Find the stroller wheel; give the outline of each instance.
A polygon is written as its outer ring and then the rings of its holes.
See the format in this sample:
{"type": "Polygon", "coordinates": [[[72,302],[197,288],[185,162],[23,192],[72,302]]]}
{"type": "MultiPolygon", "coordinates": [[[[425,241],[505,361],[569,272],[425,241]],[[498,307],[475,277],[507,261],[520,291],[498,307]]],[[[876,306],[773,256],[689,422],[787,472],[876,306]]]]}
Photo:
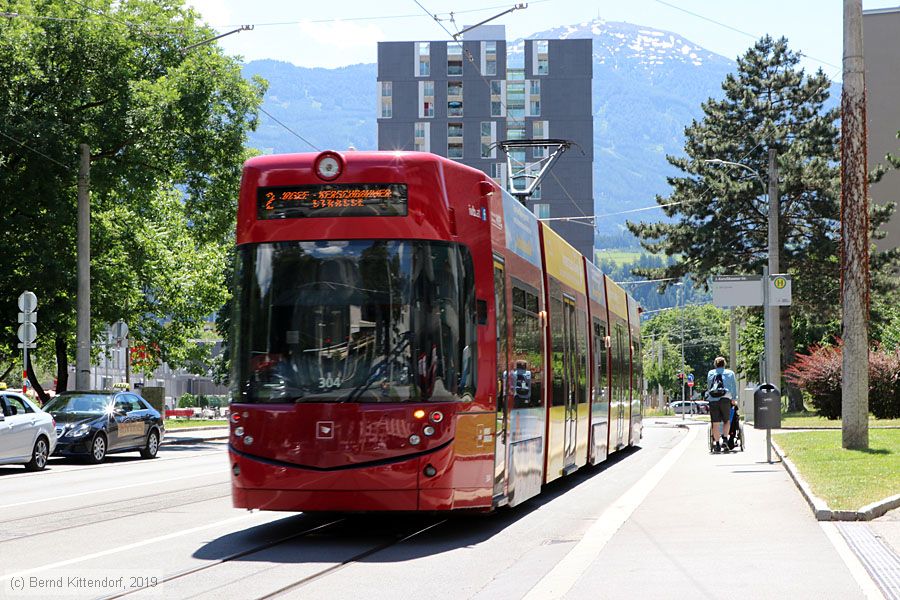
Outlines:
{"type": "Polygon", "coordinates": [[[738,429],[739,437],[740,451],[743,452],[745,448],[745,440],[743,423],[739,423],[739,431],[738,429]]]}
{"type": "Polygon", "coordinates": [[[713,447],[714,445],[712,437],[712,430],[711,425],[708,425],[707,430],[708,449],[711,454],[713,451],[713,447]]]}

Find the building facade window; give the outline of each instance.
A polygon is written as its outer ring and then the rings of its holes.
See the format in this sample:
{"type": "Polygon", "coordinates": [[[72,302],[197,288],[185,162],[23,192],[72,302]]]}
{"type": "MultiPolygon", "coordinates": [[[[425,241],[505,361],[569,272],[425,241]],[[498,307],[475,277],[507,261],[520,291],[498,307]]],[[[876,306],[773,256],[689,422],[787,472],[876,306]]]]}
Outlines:
{"type": "MultiPolygon", "coordinates": [[[[548,139],[549,135],[548,131],[550,122],[543,120],[532,122],[532,139],[548,139]]],[[[537,146],[532,148],[533,154],[533,158],[538,159],[545,158],[548,154],[548,148],[545,146],[537,146]]]]}
{"type": "Polygon", "coordinates": [[[502,117],[506,116],[505,105],[506,107],[506,82],[501,80],[491,80],[491,117],[502,117]]]}
{"type": "Polygon", "coordinates": [[[380,91],[379,92],[379,112],[380,118],[392,118],[392,82],[379,82],[380,91]]]}
{"type": "Polygon", "coordinates": [[[549,44],[547,40],[537,40],[532,43],[533,61],[533,73],[536,75],[549,75],[549,55],[548,48],[549,44]]]}
{"type": "Polygon", "coordinates": [[[461,76],[463,73],[463,50],[462,43],[454,42],[449,42],[447,45],[447,72],[448,76],[461,76]]]}
{"type": "Polygon", "coordinates": [[[426,122],[416,122],[414,126],[414,149],[417,151],[426,152],[430,152],[430,123],[426,122]]]}
{"type": "Polygon", "coordinates": [[[497,45],[496,41],[483,41],[481,44],[481,74],[487,76],[497,76],[497,45]]]}
{"type": "Polygon", "coordinates": [[[419,118],[434,118],[434,107],[435,103],[434,96],[434,81],[419,81],[419,100],[418,104],[419,108],[419,118]]]}
{"type": "Polygon", "coordinates": [[[504,163],[491,163],[489,171],[489,175],[501,188],[506,189],[506,179],[507,165],[504,163]]]}
{"type": "Polygon", "coordinates": [[[430,42],[419,42],[415,44],[416,52],[416,68],[415,75],[418,77],[426,77],[430,76],[430,42]]]}
{"type": "Polygon", "coordinates": [[[485,122],[481,122],[481,158],[486,159],[496,159],[496,147],[494,145],[497,140],[497,136],[496,129],[497,123],[492,121],[485,122]]]}
{"type": "Polygon", "coordinates": [[[463,83],[460,81],[448,81],[447,87],[448,105],[447,117],[459,117],[463,116],[463,83]]]}
{"type": "Polygon", "coordinates": [[[463,123],[459,122],[449,122],[447,126],[447,134],[448,144],[447,157],[450,158],[459,159],[463,158],[463,123]]]}
{"type": "Polygon", "coordinates": [[[530,80],[526,82],[526,96],[525,100],[526,116],[540,116],[541,112],[541,91],[540,80],[530,80]]]}
{"type": "MultiPolygon", "coordinates": [[[[550,217],[550,207],[549,203],[535,203],[533,207],[533,211],[538,219],[545,219],[550,217]]],[[[536,198],[539,196],[532,195],[532,198],[536,198]]]]}

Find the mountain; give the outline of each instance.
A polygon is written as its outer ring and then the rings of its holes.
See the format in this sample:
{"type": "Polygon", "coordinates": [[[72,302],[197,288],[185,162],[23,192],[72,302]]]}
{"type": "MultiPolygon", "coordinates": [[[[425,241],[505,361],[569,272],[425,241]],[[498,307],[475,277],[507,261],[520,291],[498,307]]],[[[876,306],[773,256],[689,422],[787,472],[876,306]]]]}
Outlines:
{"type": "MultiPolygon", "coordinates": [[[[736,63],[706,50],[676,34],[626,23],[597,20],[576,25],[553,28],[528,37],[535,39],[562,39],[589,38],[593,40],[594,187],[596,212],[600,215],[653,206],[655,195],[669,193],[666,177],[676,172],[665,160],[665,154],[682,154],[684,128],[702,115],[700,104],[710,97],[721,97],[721,82],[736,63]]],[[[377,145],[376,98],[376,64],[360,64],[337,69],[308,69],[277,61],[253,61],[244,66],[244,76],[260,75],[271,83],[263,108],[318,149],[341,148],[375,149],[377,145]]],[[[312,147],[262,114],[259,130],[251,135],[251,144],[267,152],[311,151],[312,147]]],[[[662,213],[652,210],[607,217],[598,224],[601,235],[622,231],[624,220],[656,220],[662,213]]],[[[510,42],[510,51],[522,51],[524,40],[510,42]]]]}

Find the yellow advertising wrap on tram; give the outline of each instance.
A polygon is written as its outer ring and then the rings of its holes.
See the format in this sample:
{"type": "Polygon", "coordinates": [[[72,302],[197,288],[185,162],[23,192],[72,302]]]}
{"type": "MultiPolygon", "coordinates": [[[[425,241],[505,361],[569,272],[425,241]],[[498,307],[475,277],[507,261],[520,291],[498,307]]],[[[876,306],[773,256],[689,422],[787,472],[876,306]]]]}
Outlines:
{"type": "Polygon", "coordinates": [[[547,226],[542,225],[544,248],[547,265],[547,273],[561,282],[580,292],[585,290],[584,270],[581,255],[560,236],[547,226]]]}
{"type": "Polygon", "coordinates": [[[628,311],[625,291],[608,277],[606,279],[606,289],[609,311],[624,320],[628,319],[628,311]]]}

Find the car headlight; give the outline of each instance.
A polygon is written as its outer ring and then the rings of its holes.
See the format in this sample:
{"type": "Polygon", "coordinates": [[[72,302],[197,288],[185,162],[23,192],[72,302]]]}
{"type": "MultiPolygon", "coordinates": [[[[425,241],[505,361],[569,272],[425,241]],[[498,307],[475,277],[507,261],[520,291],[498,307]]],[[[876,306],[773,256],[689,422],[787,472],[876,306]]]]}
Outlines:
{"type": "Polygon", "coordinates": [[[90,424],[85,423],[78,426],[69,431],[66,435],[68,437],[73,437],[73,438],[85,436],[89,433],[91,429],[90,424]]]}

